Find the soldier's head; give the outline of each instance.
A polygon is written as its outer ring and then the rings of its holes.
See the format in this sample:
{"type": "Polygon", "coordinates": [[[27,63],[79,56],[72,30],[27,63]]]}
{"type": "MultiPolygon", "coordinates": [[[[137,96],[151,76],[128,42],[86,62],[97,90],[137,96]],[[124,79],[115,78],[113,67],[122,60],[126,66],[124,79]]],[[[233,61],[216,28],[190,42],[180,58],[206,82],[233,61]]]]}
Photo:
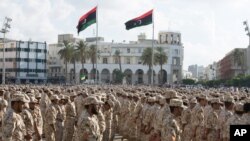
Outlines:
{"type": "Polygon", "coordinates": [[[235,107],[234,110],[235,108],[235,113],[240,116],[242,116],[244,113],[244,105],[241,103],[237,103],[236,105],[235,103],[235,107]]]}
{"type": "Polygon", "coordinates": [[[104,108],[106,111],[110,109],[114,106],[114,102],[111,100],[109,100],[104,103],[104,108]]]}
{"type": "Polygon", "coordinates": [[[12,97],[11,102],[11,106],[13,110],[17,113],[21,113],[23,109],[24,104],[27,102],[29,102],[25,97],[23,93],[19,91],[17,91],[12,97]]]}
{"type": "Polygon", "coordinates": [[[84,106],[85,104],[85,108],[90,115],[96,114],[97,116],[98,112],[97,105],[102,104],[103,104],[103,102],[98,100],[97,98],[93,96],[90,96],[86,98],[85,101],[84,106]]]}
{"type": "Polygon", "coordinates": [[[51,102],[54,104],[58,104],[59,99],[60,100],[58,96],[56,95],[52,95],[50,98],[51,102]]]}
{"type": "Polygon", "coordinates": [[[220,108],[220,106],[221,102],[219,98],[214,98],[212,99],[211,100],[211,105],[214,110],[219,110],[220,108]]]}
{"type": "Polygon", "coordinates": [[[190,108],[192,109],[196,106],[197,102],[196,98],[192,98],[190,101],[190,108]]]}
{"type": "Polygon", "coordinates": [[[234,108],[234,104],[235,102],[233,97],[229,95],[228,95],[224,97],[224,104],[226,109],[229,110],[233,110],[234,108]]]}
{"type": "Polygon", "coordinates": [[[200,94],[199,97],[199,104],[202,106],[206,106],[207,104],[208,99],[206,95],[204,94],[200,94]]]}
{"type": "Polygon", "coordinates": [[[35,97],[31,97],[30,100],[29,107],[32,111],[33,110],[35,109],[35,105],[39,104],[38,103],[38,101],[35,97]]]}
{"type": "Polygon", "coordinates": [[[170,101],[170,105],[169,103],[171,113],[175,115],[176,116],[181,116],[181,114],[183,110],[185,107],[183,104],[183,101],[180,99],[171,99],[170,101]]]}

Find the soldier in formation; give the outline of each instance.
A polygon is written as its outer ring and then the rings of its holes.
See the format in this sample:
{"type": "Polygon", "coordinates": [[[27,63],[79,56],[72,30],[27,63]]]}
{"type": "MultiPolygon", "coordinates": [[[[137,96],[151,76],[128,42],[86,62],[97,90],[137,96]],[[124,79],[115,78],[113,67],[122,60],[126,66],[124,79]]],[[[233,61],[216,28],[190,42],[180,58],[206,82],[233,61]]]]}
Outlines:
{"type": "Polygon", "coordinates": [[[58,86],[7,86],[0,86],[0,141],[113,141],[117,134],[130,141],[230,141],[229,131],[230,125],[250,124],[250,94],[243,89],[237,92],[233,92],[228,89],[176,88],[166,88],[139,86],[138,87],[120,86],[68,86],[64,87],[58,86]]]}

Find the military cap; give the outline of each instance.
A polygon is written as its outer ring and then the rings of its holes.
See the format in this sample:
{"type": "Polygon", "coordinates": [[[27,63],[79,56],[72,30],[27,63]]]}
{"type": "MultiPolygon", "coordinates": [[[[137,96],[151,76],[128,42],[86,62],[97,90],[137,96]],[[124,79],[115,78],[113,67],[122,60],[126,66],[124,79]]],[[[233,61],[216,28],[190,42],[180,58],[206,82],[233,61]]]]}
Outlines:
{"type": "Polygon", "coordinates": [[[86,98],[84,104],[84,105],[97,104],[95,105],[99,104],[103,104],[103,102],[98,100],[97,98],[93,96],[90,96],[86,98]]]}
{"type": "Polygon", "coordinates": [[[26,98],[24,94],[23,94],[19,91],[18,91],[13,95],[12,96],[11,101],[21,101],[25,103],[28,103],[29,101],[30,100],[26,98]]]}
{"type": "Polygon", "coordinates": [[[224,98],[224,102],[229,102],[234,103],[235,101],[234,102],[234,97],[230,95],[226,95],[224,98]]]}
{"type": "Polygon", "coordinates": [[[30,103],[38,103],[38,100],[34,97],[30,97],[30,103]]]}
{"type": "Polygon", "coordinates": [[[51,95],[50,98],[50,100],[60,100],[58,96],[56,95],[51,95]]]}
{"type": "Polygon", "coordinates": [[[183,101],[180,99],[171,99],[170,102],[169,106],[179,107],[184,108],[185,108],[187,107],[183,105],[183,101]]]}
{"type": "Polygon", "coordinates": [[[196,104],[197,103],[197,99],[196,98],[192,98],[190,101],[190,103],[192,103],[196,104]]]}
{"type": "Polygon", "coordinates": [[[209,101],[212,103],[216,103],[221,104],[221,102],[219,98],[213,98],[209,101]]]}
{"type": "Polygon", "coordinates": [[[203,99],[207,100],[209,98],[204,94],[200,94],[198,97],[201,99],[203,99]]]}

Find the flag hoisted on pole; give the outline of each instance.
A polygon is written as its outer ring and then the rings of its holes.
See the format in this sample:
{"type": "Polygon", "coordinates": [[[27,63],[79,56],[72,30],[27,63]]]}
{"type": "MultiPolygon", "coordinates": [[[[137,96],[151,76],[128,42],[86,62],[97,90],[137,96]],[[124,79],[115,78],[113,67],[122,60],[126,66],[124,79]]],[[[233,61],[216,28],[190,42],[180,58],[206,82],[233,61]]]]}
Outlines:
{"type": "Polygon", "coordinates": [[[152,24],[152,63],[151,61],[152,65],[152,70],[148,70],[151,72],[151,83],[153,86],[154,82],[154,73],[153,69],[154,61],[153,63],[154,59],[154,24],[153,9],[149,11],[138,17],[128,21],[125,23],[126,29],[126,30],[130,30],[130,29],[142,26],[146,26],[147,25],[152,24]]]}
{"type": "Polygon", "coordinates": [[[82,16],[79,20],[77,27],[78,34],[82,31],[84,30],[91,25],[95,23],[97,23],[96,12],[97,14],[97,6],[95,7],[91,10],[82,16]]]}
{"type": "Polygon", "coordinates": [[[98,54],[98,8],[97,10],[98,4],[96,7],[96,75],[95,80],[96,78],[96,85],[98,81],[98,72],[97,68],[98,54]]]}
{"type": "MultiPolygon", "coordinates": [[[[97,41],[98,35],[98,16],[97,18],[98,14],[98,5],[92,9],[88,12],[82,16],[81,17],[79,20],[77,27],[78,36],[80,32],[84,30],[88,27],[95,23],[96,23],[96,61],[95,76],[95,80],[97,83],[98,79],[97,63],[98,55],[98,39],[97,41]]],[[[85,80],[85,77],[84,78],[85,80]]]]}

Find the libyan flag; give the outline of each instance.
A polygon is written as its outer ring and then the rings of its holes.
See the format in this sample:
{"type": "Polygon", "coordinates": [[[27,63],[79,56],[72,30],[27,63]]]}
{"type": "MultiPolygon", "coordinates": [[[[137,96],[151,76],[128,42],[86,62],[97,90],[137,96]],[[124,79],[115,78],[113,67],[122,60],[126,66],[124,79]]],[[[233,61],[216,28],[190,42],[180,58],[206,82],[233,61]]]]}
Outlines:
{"type": "Polygon", "coordinates": [[[95,23],[96,23],[96,13],[97,7],[94,8],[85,14],[80,18],[77,26],[78,34],[82,31],[84,30],[91,25],[95,23]]]}
{"type": "Polygon", "coordinates": [[[153,17],[152,19],[153,10],[151,10],[146,13],[138,17],[128,21],[125,23],[126,29],[129,30],[133,28],[147,25],[152,23],[152,21],[153,17]]]}

